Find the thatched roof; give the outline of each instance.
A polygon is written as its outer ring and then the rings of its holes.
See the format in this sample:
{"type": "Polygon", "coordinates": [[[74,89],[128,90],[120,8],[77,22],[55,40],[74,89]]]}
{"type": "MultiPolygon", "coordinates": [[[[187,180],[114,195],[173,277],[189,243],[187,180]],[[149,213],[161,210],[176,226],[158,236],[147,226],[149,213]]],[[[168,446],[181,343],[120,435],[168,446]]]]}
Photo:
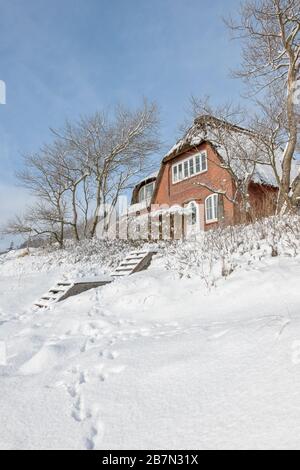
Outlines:
{"type": "MultiPolygon", "coordinates": [[[[240,153],[244,150],[246,155],[257,152],[255,141],[256,136],[254,132],[209,115],[203,115],[196,118],[192,126],[187,130],[185,134],[170,150],[163,159],[163,164],[171,160],[192,149],[196,149],[203,143],[208,143],[213,146],[220,158],[224,167],[228,166],[228,151],[230,145],[234,145],[235,149],[239,149],[240,153]],[[218,138],[222,130],[222,143],[218,138]]],[[[253,182],[259,184],[275,187],[279,187],[272,167],[268,165],[264,156],[258,159],[263,164],[257,163],[255,166],[255,170],[253,174],[253,182]]],[[[230,164],[236,171],[237,176],[246,170],[240,166],[241,160],[237,152],[234,158],[235,151],[231,152],[231,159],[230,164]]],[[[281,163],[283,150],[278,148],[278,173],[281,174],[281,163]]],[[[294,175],[299,171],[297,163],[295,160],[292,171],[294,175]]]]}

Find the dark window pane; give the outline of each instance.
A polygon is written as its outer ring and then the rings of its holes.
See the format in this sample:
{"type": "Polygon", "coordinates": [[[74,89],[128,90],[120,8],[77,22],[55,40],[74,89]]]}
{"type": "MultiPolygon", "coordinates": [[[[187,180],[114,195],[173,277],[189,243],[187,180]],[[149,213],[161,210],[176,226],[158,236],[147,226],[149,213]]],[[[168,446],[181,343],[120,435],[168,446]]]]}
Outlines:
{"type": "Polygon", "coordinates": [[[192,175],[190,176],[194,175],[195,171],[194,170],[194,160],[193,158],[189,160],[190,175],[192,175]]]}
{"type": "Polygon", "coordinates": [[[196,162],[196,173],[200,173],[201,171],[201,164],[200,155],[197,155],[195,160],[196,162]]]}

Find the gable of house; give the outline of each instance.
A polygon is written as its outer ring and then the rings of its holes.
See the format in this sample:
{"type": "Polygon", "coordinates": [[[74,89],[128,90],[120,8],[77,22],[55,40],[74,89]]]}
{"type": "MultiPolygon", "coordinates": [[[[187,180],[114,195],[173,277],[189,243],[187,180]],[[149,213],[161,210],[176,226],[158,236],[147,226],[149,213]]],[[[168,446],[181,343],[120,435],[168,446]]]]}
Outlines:
{"type": "MultiPolygon", "coordinates": [[[[225,218],[228,224],[233,221],[234,215],[234,208],[229,199],[234,199],[234,184],[231,176],[226,169],[222,168],[219,157],[212,145],[208,142],[203,142],[196,147],[188,149],[170,158],[166,158],[163,162],[156,184],[156,188],[153,196],[152,203],[158,205],[179,205],[184,207],[193,202],[204,206],[207,202],[207,199],[214,194],[209,188],[223,191],[229,197],[223,200],[223,210],[225,218]],[[205,163],[199,165],[202,159],[205,159],[205,163]],[[177,172],[177,177],[173,177],[177,172]]],[[[206,221],[209,225],[216,222],[215,217],[210,220],[206,221]]]]}
{"type": "MultiPolygon", "coordinates": [[[[240,215],[238,206],[232,202],[236,197],[235,181],[228,168],[226,149],[217,142],[213,131],[215,126],[221,126],[224,131],[224,136],[230,139],[233,135],[242,151],[246,149],[249,156],[253,147],[254,134],[250,131],[215,118],[211,116],[201,116],[195,120],[194,124],[186,133],[172,148],[164,158],[159,172],[143,180],[135,189],[133,195],[133,202],[139,202],[139,194],[147,194],[147,186],[151,185],[152,197],[145,201],[141,209],[145,210],[151,206],[170,207],[176,206],[187,207],[194,202],[204,208],[201,224],[206,230],[221,221],[226,224],[233,224],[240,221],[240,215]]],[[[267,215],[267,210],[272,212],[278,186],[272,167],[264,163],[255,164],[249,189],[251,204],[260,215],[267,215]]],[[[241,171],[239,155],[231,159],[230,165],[237,177],[241,171]]],[[[282,151],[278,150],[278,173],[280,174],[281,163],[280,158],[282,151]]],[[[297,169],[295,163],[293,171],[297,169]]]]}

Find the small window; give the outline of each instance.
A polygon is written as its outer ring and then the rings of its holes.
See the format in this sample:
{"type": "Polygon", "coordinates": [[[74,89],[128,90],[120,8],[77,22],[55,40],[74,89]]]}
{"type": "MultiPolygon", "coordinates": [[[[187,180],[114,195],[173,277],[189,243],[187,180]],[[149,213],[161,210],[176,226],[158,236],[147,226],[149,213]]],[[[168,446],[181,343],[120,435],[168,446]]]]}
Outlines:
{"type": "Polygon", "coordinates": [[[207,156],[206,152],[205,152],[201,154],[201,170],[202,172],[207,171],[208,166],[207,163],[207,156]]]}
{"type": "Polygon", "coordinates": [[[193,176],[195,171],[194,170],[194,158],[192,158],[189,160],[190,176],[193,176]]]}
{"type": "Polygon", "coordinates": [[[189,166],[187,161],[185,161],[184,164],[184,178],[188,178],[189,176],[189,166]]]}
{"type": "Polygon", "coordinates": [[[180,181],[183,179],[183,166],[184,165],[180,164],[178,166],[178,177],[180,181]]]}
{"type": "Polygon", "coordinates": [[[178,181],[178,168],[179,167],[175,166],[173,168],[173,181],[174,183],[178,181]]]}
{"type": "Polygon", "coordinates": [[[154,183],[149,183],[151,184],[146,185],[146,198],[147,200],[152,198],[152,197],[154,190],[154,183]]]}
{"type": "Polygon", "coordinates": [[[191,206],[192,215],[191,219],[191,223],[193,226],[197,224],[197,209],[196,204],[192,203],[191,206]]]}
{"type": "Polygon", "coordinates": [[[201,164],[200,155],[197,155],[195,159],[196,167],[196,173],[200,173],[201,171],[201,164]]]}
{"type": "Polygon", "coordinates": [[[139,198],[138,198],[140,203],[146,200],[152,199],[150,198],[152,197],[154,190],[154,183],[150,183],[146,185],[145,185],[140,189],[139,194],[139,198]]]}
{"type": "Polygon", "coordinates": [[[189,218],[188,216],[188,225],[193,227],[197,225],[198,223],[198,211],[197,204],[194,202],[190,202],[187,206],[189,218]]]}
{"type": "Polygon", "coordinates": [[[145,200],[145,186],[144,186],[140,189],[139,194],[139,202],[141,202],[145,200]]]}
{"type": "Polygon", "coordinates": [[[209,222],[214,222],[218,221],[218,206],[219,206],[218,202],[219,198],[217,194],[216,194],[209,196],[206,200],[205,204],[206,214],[206,222],[211,223],[209,222]]]}

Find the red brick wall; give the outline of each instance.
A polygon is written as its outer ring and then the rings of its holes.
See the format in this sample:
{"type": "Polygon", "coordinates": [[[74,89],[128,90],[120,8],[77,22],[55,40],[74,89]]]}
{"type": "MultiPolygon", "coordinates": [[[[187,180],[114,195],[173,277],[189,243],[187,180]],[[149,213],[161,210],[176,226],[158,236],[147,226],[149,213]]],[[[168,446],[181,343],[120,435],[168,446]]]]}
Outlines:
{"type": "MultiPolygon", "coordinates": [[[[249,187],[249,194],[251,209],[250,213],[253,220],[272,215],[274,215],[276,210],[276,205],[278,193],[278,189],[269,186],[263,186],[259,184],[251,183],[249,187]]],[[[235,210],[235,224],[241,223],[242,219],[238,206],[236,206],[234,212],[235,210]]]]}
{"type": "MultiPolygon", "coordinates": [[[[229,197],[233,197],[234,193],[234,186],[231,177],[228,172],[220,167],[220,160],[213,148],[208,144],[204,143],[195,150],[189,151],[164,164],[162,177],[159,184],[154,202],[156,204],[167,204],[170,206],[177,204],[183,206],[191,201],[195,200],[196,202],[204,204],[207,197],[213,193],[208,189],[200,186],[196,183],[203,183],[216,189],[223,189],[229,197]],[[172,179],[172,165],[202,150],[207,150],[208,162],[208,171],[201,174],[177,183],[173,184],[172,179]]],[[[233,204],[225,198],[224,200],[225,224],[233,224],[235,220],[234,217],[235,216],[233,204]]],[[[217,225],[215,224],[205,224],[205,230],[217,225]]]]}
{"type": "MultiPolygon", "coordinates": [[[[233,199],[235,194],[235,185],[229,173],[220,166],[221,162],[213,147],[209,144],[204,143],[197,148],[186,152],[164,164],[163,165],[152,204],[157,205],[165,205],[169,207],[176,205],[184,206],[193,201],[204,205],[207,197],[213,194],[210,190],[198,184],[203,183],[215,189],[225,191],[228,197],[233,199]],[[203,150],[207,150],[208,162],[208,171],[174,184],[172,180],[172,165],[181,161],[198,152],[203,150]]],[[[251,184],[249,188],[253,219],[269,215],[274,212],[277,194],[277,189],[256,184],[251,184]]],[[[203,211],[200,211],[201,217],[200,225],[206,230],[212,229],[220,224],[225,225],[234,225],[242,222],[239,206],[232,203],[225,197],[223,198],[224,208],[224,219],[218,223],[206,223],[203,211]]],[[[144,210],[140,213],[144,214],[148,210],[144,210]]]]}

